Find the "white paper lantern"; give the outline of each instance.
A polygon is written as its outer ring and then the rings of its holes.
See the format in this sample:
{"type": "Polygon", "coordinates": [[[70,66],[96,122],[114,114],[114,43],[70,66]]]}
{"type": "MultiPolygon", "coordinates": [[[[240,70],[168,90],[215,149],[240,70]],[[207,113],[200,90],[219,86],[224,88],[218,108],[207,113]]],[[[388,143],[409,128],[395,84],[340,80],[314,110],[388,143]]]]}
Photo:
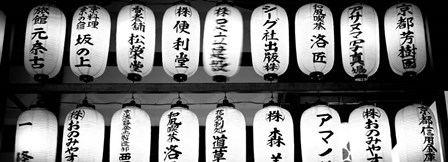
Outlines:
{"type": "Polygon", "coordinates": [[[106,9],[97,5],[85,5],[80,7],[75,11],[72,22],[70,49],[70,66],[73,73],[80,78],[81,81],[86,82],[91,82],[103,74],[107,65],[111,26],[110,16],[106,9]]]}
{"type": "Polygon", "coordinates": [[[289,111],[276,105],[269,105],[256,112],[253,123],[254,160],[258,162],[271,162],[276,160],[283,161],[294,161],[294,129],[293,120],[291,115],[289,111]]]}
{"type": "Polygon", "coordinates": [[[102,162],[104,141],[105,125],[103,116],[96,110],[90,105],[83,104],[77,106],[79,107],[73,110],[68,113],[65,119],[64,125],[62,145],[62,152],[61,161],[65,162],[69,162],[76,161],[102,162]]]}
{"type": "Polygon", "coordinates": [[[227,104],[218,105],[218,107],[210,112],[207,116],[205,128],[205,141],[206,145],[205,147],[206,161],[246,161],[246,126],[244,117],[242,113],[238,110],[233,107],[233,105],[227,103],[227,104]]]}
{"type": "Polygon", "coordinates": [[[151,134],[151,124],[150,117],[147,112],[141,109],[139,105],[135,104],[135,102],[131,102],[131,103],[123,105],[123,108],[119,110],[114,113],[111,120],[110,145],[110,152],[109,159],[111,162],[132,161],[143,161],[150,162],[151,134]]]}
{"type": "Polygon", "coordinates": [[[48,4],[44,4],[35,7],[29,12],[27,20],[25,36],[24,55],[24,65],[26,70],[36,81],[43,82],[57,75],[61,69],[63,57],[65,37],[66,27],[66,18],[63,12],[53,5],[48,4]]]}
{"type": "Polygon", "coordinates": [[[427,61],[426,40],[424,22],[422,14],[418,6],[410,3],[400,3],[390,7],[385,14],[384,21],[385,37],[389,61],[389,65],[396,74],[403,76],[407,76],[411,77],[415,76],[424,70],[427,61]]]}
{"type": "Polygon", "coordinates": [[[163,113],[160,120],[159,129],[159,139],[158,154],[159,162],[197,162],[199,155],[199,122],[197,117],[186,105],[178,104],[174,104],[171,109],[163,113]]]}
{"type": "Polygon", "coordinates": [[[341,16],[341,41],[342,61],[345,72],[350,76],[355,78],[355,81],[367,81],[368,77],[371,77],[378,70],[380,58],[379,24],[377,14],[374,8],[365,4],[358,3],[344,9],[341,16]]]}
{"type": "Polygon", "coordinates": [[[24,112],[18,117],[15,143],[14,159],[17,161],[39,161],[52,162],[56,161],[56,154],[57,142],[58,128],[57,119],[55,115],[51,112],[44,108],[40,107],[34,107],[24,112]]]}
{"type": "Polygon", "coordinates": [[[302,159],[304,162],[325,161],[342,161],[342,152],[341,154],[342,147],[340,142],[340,138],[341,134],[340,131],[341,123],[339,115],[336,110],[332,108],[325,105],[316,105],[304,111],[301,117],[300,124],[302,155],[302,159]]]}
{"type": "Polygon", "coordinates": [[[350,147],[349,130],[349,126],[348,122],[343,122],[341,123],[340,132],[341,133],[340,140],[340,144],[342,147],[342,162],[350,162],[352,161],[350,147]]]}
{"type": "Polygon", "coordinates": [[[250,22],[251,50],[252,64],[255,71],[258,75],[263,76],[267,80],[275,80],[286,71],[289,63],[289,34],[288,17],[286,11],[280,6],[268,3],[255,8],[252,13],[250,22]]]}
{"type": "Polygon", "coordinates": [[[170,7],[166,10],[163,16],[162,33],[162,61],[165,72],[177,82],[185,82],[189,76],[190,77],[197,71],[199,64],[200,42],[200,19],[199,14],[196,9],[189,5],[181,3],[170,7]]]}
{"type": "Polygon", "coordinates": [[[388,162],[392,160],[392,155],[391,153],[392,149],[390,129],[389,121],[387,115],[383,109],[374,106],[368,105],[364,105],[352,111],[349,117],[349,132],[350,146],[352,158],[352,161],[357,162],[369,162],[371,161],[388,162]]]}
{"type": "Polygon", "coordinates": [[[439,146],[440,140],[437,134],[439,133],[439,129],[436,124],[435,117],[432,111],[426,106],[419,104],[413,104],[408,106],[407,106],[398,111],[395,117],[395,125],[397,141],[397,145],[400,145],[398,152],[400,161],[406,162],[407,161],[441,161],[441,150],[439,146]]]}
{"type": "Polygon", "coordinates": [[[325,5],[317,3],[310,3],[305,5],[304,5],[297,10],[295,17],[295,33],[297,62],[301,71],[310,76],[312,80],[322,80],[324,75],[331,71],[333,67],[335,54],[334,27],[332,11],[325,5]]]}
{"type": "Polygon", "coordinates": [[[210,9],[207,13],[205,21],[203,43],[203,65],[205,70],[208,75],[212,76],[214,81],[219,82],[224,82],[230,77],[234,76],[239,70],[243,43],[243,21],[241,13],[238,9],[227,4],[220,4],[210,9]]]}
{"type": "Polygon", "coordinates": [[[3,50],[4,38],[5,31],[6,21],[6,16],[3,11],[0,10],[0,65],[1,63],[3,50]]]}
{"type": "Polygon", "coordinates": [[[155,30],[156,26],[155,17],[153,11],[145,5],[139,4],[130,4],[121,8],[118,14],[116,36],[116,50],[117,66],[120,72],[132,81],[139,81],[150,73],[153,67],[155,44],[155,38],[156,34],[155,30]]]}

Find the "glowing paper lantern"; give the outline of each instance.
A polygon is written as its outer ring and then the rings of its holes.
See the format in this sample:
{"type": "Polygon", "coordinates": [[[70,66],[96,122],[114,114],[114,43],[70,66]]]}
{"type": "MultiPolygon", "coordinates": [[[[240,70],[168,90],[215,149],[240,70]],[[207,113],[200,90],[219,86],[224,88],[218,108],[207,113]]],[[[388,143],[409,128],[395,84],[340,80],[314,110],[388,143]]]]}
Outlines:
{"type": "Polygon", "coordinates": [[[62,147],[62,154],[61,158],[63,162],[74,161],[102,162],[103,153],[104,137],[105,129],[104,118],[99,112],[95,110],[93,105],[89,105],[85,103],[78,105],[78,107],[68,113],[65,119],[64,125],[62,147]]]}
{"type": "Polygon", "coordinates": [[[274,4],[265,4],[256,8],[252,13],[250,24],[251,46],[252,65],[256,73],[261,76],[264,76],[265,80],[275,80],[286,71],[289,63],[289,30],[287,13],[282,7],[274,4]]]}
{"type": "Polygon", "coordinates": [[[155,45],[155,28],[156,28],[154,15],[152,10],[146,6],[141,4],[130,4],[123,7],[118,14],[117,23],[116,42],[117,62],[117,66],[120,72],[132,81],[140,81],[142,77],[146,76],[151,72],[153,65],[155,45]]]}
{"type": "Polygon", "coordinates": [[[52,162],[56,161],[56,152],[57,144],[58,126],[56,116],[51,112],[44,108],[40,107],[32,107],[31,109],[24,112],[18,117],[15,144],[14,160],[19,161],[41,161],[52,162]]]}
{"type": "Polygon", "coordinates": [[[294,161],[294,129],[293,120],[291,115],[289,111],[276,105],[268,105],[256,112],[253,123],[254,155],[255,161],[260,162],[271,162],[276,160],[285,161],[294,161]]]}
{"type": "Polygon", "coordinates": [[[435,122],[435,117],[431,110],[426,106],[419,104],[413,104],[408,106],[407,106],[398,111],[395,117],[395,125],[397,141],[397,145],[400,145],[398,152],[400,161],[441,161],[441,149],[439,148],[439,144],[440,140],[438,136],[439,130],[435,122]]]}
{"type": "Polygon", "coordinates": [[[205,70],[208,75],[212,76],[214,81],[219,82],[225,82],[229,76],[230,78],[238,72],[240,63],[243,41],[243,22],[241,13],[238,9],[227,4],[220,4],[210,9],[207,13],[205,21],[203,43],[203,65],[205,70]]]}
{"type": "Polygon", "coordinates": [[[159,129],[159,143],[158,154],[159,162],[173,162],[177,161],[188,162],[197,162],[199,155],[199,122],[197,116],[190,110],[189,110],[187,105],[184,105],[179,102],[171,106],[173,107],[169,111],[164,112],[160,120],[159,129]]]}
{"type": "Polygon", "coordinates": [[[165,72],[177,82],[182,82],[186,81],[188,77],[192,76],[197,71],[199,64],[200,40],[200,22],[199,13],[192,7],[186,4],[181,3],[170,7],[166,10],[163,17],[162,32],[162,61],[165,72]]]}
{"type": "Polygon", "coordinates": [[[6,23],[6,16],[3,11],[0,10],[0,64],[1,64],[3,48],[4,40],[5,29],[6,23]]]}
{"type": "Polygon", "coordinates": [[[345,72],[352,77],[354,77],[356,81],[365,81],[377,71],[380,59],[380,52],[379,29],[377,13],[372,7],[362,3],[358,3],[344,9],[341,16],[341,40],[342,60],[345,72]]]}
{"type": "Polygon", "coordinates": [[[26,70],[36,81],[43,82],[57,75],[61,69],[63,57],[65,37],[66,27],[66,18],[63,12],[53,5],[45,4],[34,7],[30,12],[29,11],[26,28],[24,51],[24,65],[26,70]]]}
{"type": "Polygon", "coordinates": [[[341,135],[340,131],[341,123],[339,115],[336,110],[325,105],[316,105],[304,111],[301,117],[300,125],[302,153],[302,159],[304,162],[323,161],[342,161],[342,156],[341,152],[342,148],[340,141],[340,137],[341,135]]]}
{"type": "Polygon", "coordinates": [[[78,8],[75,12],[72,22],[70,50],[70,66],[72,71],[84,82],[92,82],[96,78],[103,74],[107,65],[109,47],[111,24],[109,13],[103,7],[96,5],[85,5],[78,8]]]}
{"type": "Polygon", "coordinates": [[[347,122],[343,122],[341,123],[340,132],[341,134],[340,139],[342,140],[340,140],[342,148],[342,162],[351,162],[352,160],[351,156],[350,145],[349,140],[350,142],[349,135],[349,125],[347,122]]]}
{"type": "Polygon", "coordinates": [[[387,162],[392,160],[392,155],[391,153],[392,149],[390,129],[389,121],[387,115],[383,109],[374,106],[368,105],[364,105],[352,111],[349,117],[349,122],[350,146],[352,158],[352,161],[356,162],[381,161],[387,162]]]}
{"type": "Polygon", "coordinates": [[[295,16],[295,30],[297,62],[301,71],[309,76],[314,80],[322,80],[324,75],[328,73],[332,69],[334,62],[335,49],[334,32],[333,17],[332,13],[328,7],[322,4],[314,3],[309,3],[299,8],[295,16]]]}
{"type": "Polygon", "coordinates": [[[422,14],[418,6],[408,3],[400,3],[390,7],[386,12],[384,19],[385,37],[389,61],[389,64],[394,72],[399,75],[412,77],[415,76],[424,70],[427,61],[425,28],[422,14]]]}
{"type": "Polygon", "coordinates": [[[131,101],[132,103],[124,104],[122,109],[119,110],[114,113],[111,120],[110,145],[110,161],[114,161],[118,162],[123,161],[150,161],[151,132],[151,124],[150,117],[147,112],[141,109],[140,106],[131,101]]]}
{"type": "Polygon", "coordinates": [[[222,104],[218,104],[217,108],[213,110],[207,115],[205,128],[206,156],[206,161],[246,161],[246,126],[244,117],[242,113],[238,110],[234,108],[233,104],[228,103],[225,99],[222,104]]]}

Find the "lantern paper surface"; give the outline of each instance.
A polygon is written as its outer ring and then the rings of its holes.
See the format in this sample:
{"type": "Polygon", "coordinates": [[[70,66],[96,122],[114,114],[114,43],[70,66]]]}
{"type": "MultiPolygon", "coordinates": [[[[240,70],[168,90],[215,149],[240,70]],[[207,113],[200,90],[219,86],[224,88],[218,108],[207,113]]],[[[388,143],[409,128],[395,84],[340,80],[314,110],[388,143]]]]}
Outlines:
{"type": "Polygon", "coordinates": [[[177,74],[180,75],[185,75],[188,77],[192,76],[197,71],[199,64],[200,40],[200,19],[199,14],[195,8],[185,4],[179,4],[170,7],[166,10],[163,16],[162,33],[162,61],[165,72],[172,77],[177,74]]]}
{"type": "Polygon", "coordinates": [[[342,162],[350,162],[352,161],[350,149],[350,145],[349,140],[350,142],[349,135],[349,126],[348,122],[343,122],[341,123],[340,134],[341,132],[340,140],[342,148],[342,162]]]}
{"type": "Polygon", "coordinates": [[[385,37],[387,49],[389,64],[394,72],[399,75],[406,75],[407,72],[417,74],[424,70],[427,61],[426,44],[425,28],[422,14],[418,6],[408,3],[401,3],[392,6],[387,10],[384,19],[385,37]]]}
{"type": "Polygon", "coordinates": [[[345,72],[350,76],[355,78],[355,81],[365,81],[376,72],[379,66],[380,55],[379,27],[377,14],[373,7],[364,4],[358,3],[344,9],[341,16],[341,43],[342,61],[345,72]]]}
{"type": "Polygon", "coordinates": [[[398,152],[400,161],[441,161],[441,149],[439,148],[439,144],[440,140],[437,135],[439,133],[439,129],[435,123],[435,117],[431,110],[426,106],[419,104],[414,104],[407,106],[398,111],[395,117],[395,127],[396,131],[397,143],[400,146],[398,152]]]}
{"type": "Polygon", "coordinates": [[[0,10],[0,65],[1,63],[3,50],[4,40],[5,29],[6,23],[6,16],[3,11],[0,10]]]}
{"type": "Polygon", "coordinates": [[[242,16],[239,10],[236,8],[226,4],[222,4],[211,8],[207,13],[205,21],[203,43],[203,65],[207,74],[214,77],[220,76],[227,77],[231,77],[238,72],[240,63],[243,42],[243,23],[242,16]]]}
{"type": "Polygon", "coordinates": [[[65,119],[63,134],[62,148],[62,152],[61,161],[66,162],[80,162],[84,161],[95,162],[102,162],[104,141],[105,125],[103,116],[99,112],[94,109],[90,107],[78,107],[68,113],[65,119]]]}
{"type": "Polygon", "coordinates": [[[153,11],[145,5],[137,4],[130,4],[122,7],[118,15],[117,22],[116,41],[117,63],[118,68],[121,73],[129,78],[136,74],[140,78],[135,80],[137,81],[151,72],[153,67],[155,44],[155,38],[156,34],[155,30],[156,26],[155,17],[153,11]]]}
{"type": "Polygon", "coordinates": [[[288,17],[286,11],[280,6],[273,4],[265,4],[256,8],[252,13],[250,23],[251,48],[252,64],[255,71],[258,75],[263,76],[267,74],[274,74],[279,76],[286,71],[289,63],[289,34],[288,17]]]}
{"type": "Polygon", "coordinates": [[[109,157],[111,162],[130,161],[150,161],[151,132],[151,124],[150,117],[147,112],[137,107],[131,106],[127,106],[115,112],[111,120],[110,145],[110,153],[109,157]]]}
{"type": "Polygon", "coordinates": [[[28,14],[25,36],[24,55],[24,65],[27,72],[34,77],[37,75],[44,75],[45,77],[52,78],[58,74],[62,65],[66,28],[66,18],[63,12],[54,6],[47,4],[34,7],[28,14]]]}
{"type": "Polygon", "coordinates": [[[205,131],[205,136],[206,148],[205,146],[206,161],[246,161],[246,126],[244,117],[242,113],[238,110],[232,107],[224,106],[220,106],[209,113],[206,120],[205,131]]]}
{"type": "Polygon", "coordinates": [[[75,75],[79,76],[82,81],[89,82],[103,74],[107,65],[107,61],[108,57],[110,36],[111,25],[110,16],[107,10],[97,5],[86,5],[80,7],[75,11],[72,23],[70,43],[70,66],[75,75]]]}
{"type": "Polygon", "coordinates": [[[341,152],[342,148],[340,141],[340,137],[341,135],[340,131],[341,123],[339,115],[336,110],[325,105],[316,105],[304,111],[301,117],[300,124],[302,155],[302,159],[304,162],[325,161],[342,161],[342,156],[341,152]]]}
{"type": "Polygon", "coordinates": [[[352,161],[357,162],[368,162],[373,161],[384,162],[388,162],[392,160],[392,156],[391,153],[392,149],[390,129],[389,121],[387,115],[383,109],[374,106],[368,105],[364,105],[352,111],[349,117],[349,132],[350,146],[352,158],[352,161]]]}
{"type": "Polygon", "coordinates": [[[197,162],[199,155],[199,122],[197,116],[191,111],[185,108],[178,107],[174,107],[162,114],[159,126],[159,143],[158,154],[159,162],[197,162]]]}
{"type": "Polygon", "coordinates": [[[288,110],[277,106],[269,106],[257,111],[254,117],[253,127],[254,153],[254,157],[255,161],[260,162],[271,162],[276,160],[285,161],[294,161],[294,129],[293,120],[291,115],[288,110]]]}
{"type": "Polygon", "coordinates": [[[14,157],[15,161],[37,161],[54,162],[56,159],[57,139],[58,131],[58,125],[56,116],[51,112],[44,108],[35,107],[22,113],[18,116],[15,144],[15,148],[14,157]]]}
{"type": "Polygon", "coordinates": [[[326,74],[332,69],[334,62],[335,52],[334,29],[333,16],[331,11],[326,5],[315,3],[309,3],[299,8],[295,16],[295,33],[297,57],[297,62],[301,71],[307,75],[311,75],[311,73],[326,74]]]}

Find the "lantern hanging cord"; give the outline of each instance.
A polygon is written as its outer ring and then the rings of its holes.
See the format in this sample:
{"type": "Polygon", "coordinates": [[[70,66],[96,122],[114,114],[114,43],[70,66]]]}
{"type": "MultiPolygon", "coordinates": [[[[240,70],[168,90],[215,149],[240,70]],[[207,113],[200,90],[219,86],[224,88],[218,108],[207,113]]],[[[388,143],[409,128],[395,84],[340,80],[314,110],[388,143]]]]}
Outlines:
{"type": "Polygon", "coordinates": [[[271,96],[270,97],[272,102],[274,99],[273,89],[272,86],[273,82],[271,79],[269,86],[270,92],[271,92],[271,96]]]}

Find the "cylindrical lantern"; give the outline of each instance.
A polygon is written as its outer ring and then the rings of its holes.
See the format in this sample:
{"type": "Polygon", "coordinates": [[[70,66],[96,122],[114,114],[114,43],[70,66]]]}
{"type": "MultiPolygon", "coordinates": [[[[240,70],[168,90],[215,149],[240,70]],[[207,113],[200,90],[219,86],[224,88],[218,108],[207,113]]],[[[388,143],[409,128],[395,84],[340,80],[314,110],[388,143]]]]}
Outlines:
{"type": "Polygon", "coordinates": [[[322,80],[324,75],[331,71],[333,67],[335,54],[334,27],[332,11],[325,5],[317,3],[309,3],[299,8],[296,13],[295,18],[295,33],[297,62],[301,71],[310,76],[312,80],[322,80]]]}
{"type": "Polygon", "coordinates": [[[35,7],[29,12],[26,26],[24,52],[24,65],[26,70],[36,81],[43,82],[57,75],[61,69],[63,57],[66,28],[66,18],[63,12],[53,5],[48,4],[44,4],[35,7]]]}
{"type": "Polygon", "coordinates": [[[399,148],[398,152],[400,161],[406,162],[407,161],[440,161],[442,155],[439,145],[440,140],[438,136],[439,130],[435,122],[435,117],[432,111],[426,106],[419,104],[413,104],[408,106],[407,106],[398,111],[395,117],[395,127],[397,140],[397,144],[399,148]]]}
{"type": "Polygon", "coordinates": [[[277,79],[279,75],[283,74],[287,69],[289,62],[289,30],[287,13],[282,7],[274,4],[265,4],[256,8],[252,13],[250,22],[251,50],[252,64],[255,71],[258,75],[263,76],[265,80],[271,81],[277,79]]]}
{"type": "Polygon", "coordinates": [[[389,121],[387,115],[383,109],[374,106],[368,105],[364,105],[354,110],[350,113],[349,120],[349,132],[350,146],[352,161],[356,162],[360,162],[381,161],[387,162],[392,160],[392,156],[391,153],[392,149],[390,129],[389,121]]]}
{"type": "Polygon", "coordinates": [[[179,102],[173,105],[172,105],[171,109],[163,113],[160,120],[159,129],[159,135],[158,156],[159,162],[197,162],[199,157],[199,122],[197,117],[192,111],[188,109],[188,106],[179,102]]]}
{"type": "Polygon", "coordinates": [[[85,5],[80,7],[75,11],[72,22],[70,49],[70,66],[73,73],[79,77],[82,82],[92,82],[96,78],[103,74],[107,65],[111,26],[110,16],[106,9],[97,5],[85,5]]]}
{"type": "Polygon", "coordinates": [[[340,142],[340,138],[341,134],[340,131],[341,123],[339,115],[336,110],[332,108],[325,105],[316,105],[304,111],[300,120],[300,124],[302,159],[304,162],[325,161],[342,161],[342,152],[341,154],[342,147],[340,142]]]}
{"type": "Polygon", "coordinates": [[[426,65],[427,60],[426,41],[424,22],[422,14],[419,8],[413,4],[407,3],[400,3],[390,7],[386,12],[384,19],[385,37],[389,61],[389,65],[396,74],[408,77],[413,77],[423,71],[426,65]]]}
{"type": "Polygon", "coordinates": [[[354,77],[355,81],[365,81],[376,72],[379,66],[380,56],[379,24],[377,14],[374,8],[365,4],[358,3],[344,9],[341,15],[341,43],[342,61],[345,72],[350,76],[354,77]]]}
{"type": "Polygon", "coordinates": [[[349,130],[349,126],[348,122],[343,122],[341,123],[340,132],[340,144],[342,148],[342,162],[350,162],[352,161],[350,147],[349,130]]]}
{"type": "Polygon", "coordinates": [[[93,105],[89,105],[89,104],[85,102],[82,104],[78,105],[78,107],[68,113],[65,119],[64,125],[62,145],[62,152],[61,161],[66,162],[80,161],[98,162],[102,162],[104,141],[105,125],[103,116],[96,110],[95,110],[93,105]]]}
{"type": "Polygon", "coordinates": [[[205,70],[208,75],[212,76],[214,81],[219,82],[225,82],[228,78],[233,76],[238,72],[241,58],[243,39],[243,20],[240,11],[236,8],[227,4],[220,4],[210,9],[207,13],[205,21],[203,41],[203,65],[205,70]]]}
{"type": "Polygon", "coordinates": [[[182,3],[168,7],[163,16],[162,33],[162,61],[165,72],[177,82],[184,82],[197,71],[199,64],[200,42],[200,22],[199,13],[192,6],[182,3]]]}
{"type": "Polygon", "coordinates": [[[44,108],[40,107],[34,107],[22,113],[21,113],[18,119],[16,127],[17,128],[16,133],[15,146],[14,157],[15,161],[36,161],[55,162],[56,160],[57,137],[58,133],[58,128],[57,119],[55,115],[51,112],[44,108]]]}
{"type": "Polygon", "coordinates": [[[293,120],[291,115],[288,110],[282,108],[277,105],[267,105],[255,113],[253,125],[254,160],[258,162],[286,161],[294,162],[294,129],[293,120]]]}
{"type": "Polygon", "coordinates": [[[109,159],[111,162],[134,161],[143,161],[150,162],[151,134],[151,124],[150,117],[147,112],[141,109],[140,106],[133,101],[132,100],[129,104],[124,104],[122,109],[119,110],[114,113],[111,120],[110,145],[110,152],[109,159]]]}
{"type": "Polygon", "coordinates": [[[0,10],[0,65],[1,63],[3,50],[4,38],[5,31],[6,21],[6,16],[3,11],[0,10]]]}
{"type": "Polygon", "coordinates": [[[205,129],[205,141],[206,161],[239,161],[243,162],[246,161],[246,126],[244,117],[242,113],[238,110],[234,108],[232,104],[228,103],[228,101],[224,100],[223,104],[218,104],[217,108],[213,110],[207,115],[205,129]]]}
{"type": "Polygon", "coordinates": [[[117,66],[120,72],[132,81],[139,81],[150,73],[153,67],[155,46],[155,37],[156,33],[155,30],[156,26],[155,17],[153,11],[145,5],[139,4],[130,4],[121,8],[117,19],[116,42],[116,50],[117,66]]]}

